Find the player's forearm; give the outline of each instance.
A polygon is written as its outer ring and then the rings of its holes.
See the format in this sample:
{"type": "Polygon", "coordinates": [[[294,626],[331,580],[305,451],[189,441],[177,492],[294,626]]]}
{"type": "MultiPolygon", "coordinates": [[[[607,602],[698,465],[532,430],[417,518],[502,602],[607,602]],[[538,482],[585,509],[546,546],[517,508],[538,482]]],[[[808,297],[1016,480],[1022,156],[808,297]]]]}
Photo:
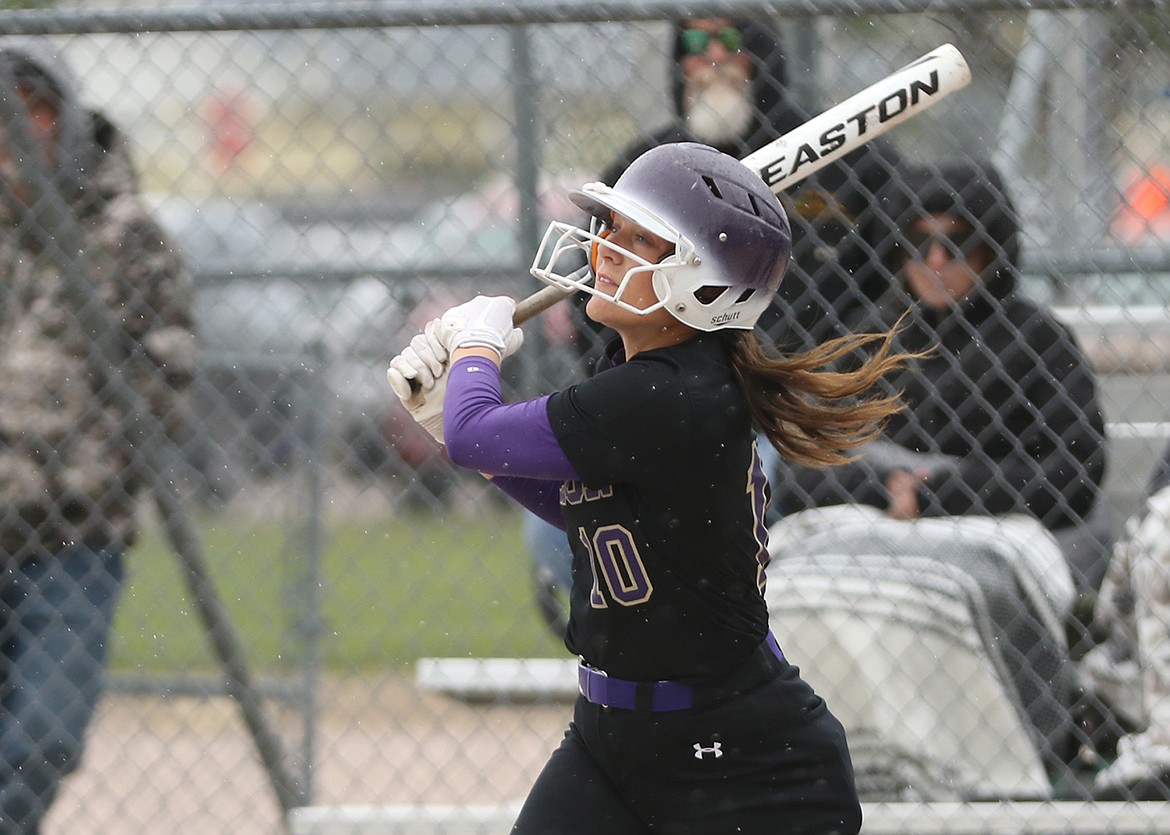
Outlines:
{"type": "Polygon", "coordinates": [[[444,411],[444,434],[449,458],[458,466],[495,476],[505,475],[560,481],[578,478],[555,437],[546,410],[547,397],[510,404],[502,403],[498,366],[477,355],[458,359],[451,365],[444,411]]]}

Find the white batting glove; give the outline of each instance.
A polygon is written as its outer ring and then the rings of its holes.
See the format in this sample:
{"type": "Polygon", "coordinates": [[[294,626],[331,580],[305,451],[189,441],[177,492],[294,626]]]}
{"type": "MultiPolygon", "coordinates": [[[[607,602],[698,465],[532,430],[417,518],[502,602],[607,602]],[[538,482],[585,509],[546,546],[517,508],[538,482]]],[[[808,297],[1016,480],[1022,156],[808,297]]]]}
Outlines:
{"type": "Polygon", "coordinates": [[[451,355],[459,348],[480,347],[493,349],[502,360],[515,353],[523,343],[523,332],[512,324],[516,304],[511,298],[500,296],[496,297],[478,296],[470,301],[452,308],[445,312],[440,319],[436,334],[451,355]]]}
{"type": "Polygon", "coordinates": [[[448,359],[449,355],[446,348],[436,335],[439,325],[438,319],[428,322],[423,332],[413,337],[408,347],[391,360],[387,375],[391,388],[417,423],[436,439],[440,444],[444,444],[443,425],[443,413],[447,381],[448,359]]]}

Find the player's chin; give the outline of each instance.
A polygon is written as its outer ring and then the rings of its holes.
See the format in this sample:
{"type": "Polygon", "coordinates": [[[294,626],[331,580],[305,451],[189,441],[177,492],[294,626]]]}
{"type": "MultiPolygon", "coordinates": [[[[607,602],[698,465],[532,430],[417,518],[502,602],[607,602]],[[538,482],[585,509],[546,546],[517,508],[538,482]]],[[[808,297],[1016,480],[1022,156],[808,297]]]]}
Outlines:
{"type": "Polygon", "coordinates": [[[586,304],[585,313],[592,321],[608,326],[620,320],[624,311],[607,295],[591,295],[586,304]]]}

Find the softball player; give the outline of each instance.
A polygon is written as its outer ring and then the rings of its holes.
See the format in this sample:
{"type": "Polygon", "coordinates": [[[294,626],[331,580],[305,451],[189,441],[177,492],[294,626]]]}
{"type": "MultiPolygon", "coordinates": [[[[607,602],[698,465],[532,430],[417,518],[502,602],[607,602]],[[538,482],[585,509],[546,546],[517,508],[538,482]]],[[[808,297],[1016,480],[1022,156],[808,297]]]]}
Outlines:
{"type": "Polygon", "coordinates": [[[513,833],[857,833],[861,815],[843,728],[784,655],[770,629],[762,592],[768,552],[764,519],[768,488],[754,440],[754,426],[791,460],[828,465],[868,439],[898,404],[889,398],[858,398],[902,358],[888,353],[889,335],[848,337],[804,355],[782,358],[765,350],[751,330],[781,281],[791,250],[790,226],[781,205],[761,180],[735,159],[701,144],[663,145],[639,157],[612,187],[589,183],[571,197],[594,218],[589,231],[563,222],[550,224],[532,270],[544,282],[590,293],[586,313],[619,334],[594,377],[534,401],[504,404],[498,365],[522,343],[510,298],[480,297],[447,311],[390,363],[390,383],[415,416],[446,446],[453,463],[482,472],[524,506],[566,531],[575,556],[566,646],[579,657],[580,696],[564,740],[543,769],[514,825],[513,833]],[[882,342],[870,363],[848,377],[820,368],[864,343],[882,342]],[[589,266],[571,272],[559,267],[583,252],[589,266]]]}

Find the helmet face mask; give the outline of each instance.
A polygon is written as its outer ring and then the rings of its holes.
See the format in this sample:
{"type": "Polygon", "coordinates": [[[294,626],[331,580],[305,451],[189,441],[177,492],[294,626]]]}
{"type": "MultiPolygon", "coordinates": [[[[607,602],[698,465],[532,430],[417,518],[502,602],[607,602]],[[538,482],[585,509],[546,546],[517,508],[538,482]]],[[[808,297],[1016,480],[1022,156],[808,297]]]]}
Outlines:
{"type": "Polygon", "coordinates": [[[673,143],[650,150],[633,163],[612,188],[599,183],[587,184],[570,197],[593,217],[589,230],[561,222],[550,223],[533,262],[532,274],[540,280],[566,290],[580,290],[610,299],[623,308],[644,315],[664,307],[678,320],[698,330],[751,329],[773,297],[787,265],[791,247],[791,230],[778,200],[758,176],[731,157],[697,143],[673,143]],[[655,265],[607,241],[605,232],[614,215],[619,215],[674,245],[674,250],[655,265]],[[613,296],[596,288],[592,267],[600,247],[610,247],[636,264],[625,274],[613,296]],[[657,302],[645,307],[634,306],[622,298],[633,276],[650,273],[657,302]]]}
{"type": "MultiPolygon", "coordinates": [[[[640,315],[647,315],[665,307],[668,296],[658,292],[658,285],[680,271],[694,270],[700,266],[692,244],[676,232],[661,237],[673,243],[671,251],[657,262],[652,262],[612,241],[609,237],[610,225],[595,216],[589,230],[569,224],[555,221],[550,224],[538,249],[532,268],[532,274],[549,284],[571,291],[582,291],[605,298],[625,310],[640,315]],[[594,282],[597,261],[603,248],[634,264],[625,271],[612,295],[597,289],[594,282]],[[648,305],[627,300],[631,284],[639,275],[649,275],[658,300],[648,305]],[[586,266],[579,266],[584,259],[586,266]]],[[[670,232],[663,227],[657,227],[662,231],[670,232]]]]}

